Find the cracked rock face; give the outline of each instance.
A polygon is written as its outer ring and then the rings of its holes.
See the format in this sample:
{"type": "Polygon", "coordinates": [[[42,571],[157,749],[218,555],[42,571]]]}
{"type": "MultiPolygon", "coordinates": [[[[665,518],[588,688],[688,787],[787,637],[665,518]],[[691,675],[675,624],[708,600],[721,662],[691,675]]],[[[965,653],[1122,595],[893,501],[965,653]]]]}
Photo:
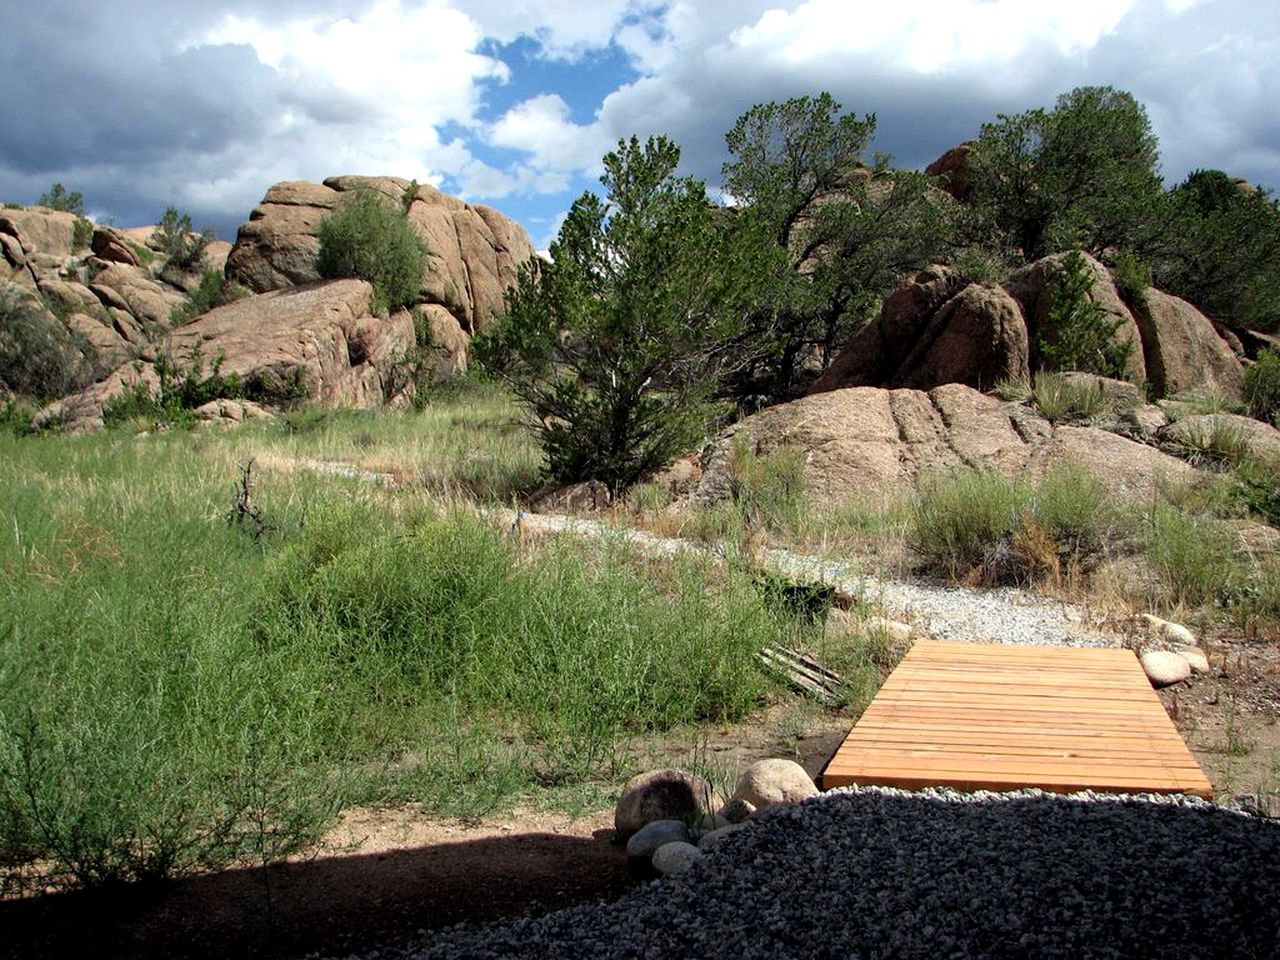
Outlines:
{"type": "Polygon", "coordinates": [[[1024,406],[999,400],[966,386],[950,384],[929,391],[857,387],[821,393],[767,409],[732,426],[713,443],[704,457],[704,473],[694,497],[711,502],[729,497],[733,486],[732,466],[735,444],[743,444],[760,457],[787,445],[806,450],[805,482],[809,495],[819,502],[836,503],[860,496],[875,496],[909,489],[923,473],[942,474],[965,468],[993,469],[1009,477],[1027,471],[1037,480],[1048,468],[1071,462],[1095,474],[1114,493],[1130,497],[1148,496],[1159,480],[1186,476],[1191,469],[1186,463],[1150,447],[1094,427],[1054,427],[1024,406]]]}
{"type": "Polygon", "coordinates": [[[260,293],[318,281],[315,262],[319,250],[318,231],[320,221],[340,205],[344,193],[358,189],[372,189],[397,205],[407,204],[406,217],[427,244],[428,254],[423,280],[425,302],[445,308],[468,335],[478,332],[502,310],[505,287],[515,284],[520,265],[533,256],[533,248],[523,228],[491,207],[470,204],[425,185],[416,187],[401,178],[338,176],[317,184],[304,181],[281,182],[271,187],[241,229],[225,265],[228,278],[260,293]]]}

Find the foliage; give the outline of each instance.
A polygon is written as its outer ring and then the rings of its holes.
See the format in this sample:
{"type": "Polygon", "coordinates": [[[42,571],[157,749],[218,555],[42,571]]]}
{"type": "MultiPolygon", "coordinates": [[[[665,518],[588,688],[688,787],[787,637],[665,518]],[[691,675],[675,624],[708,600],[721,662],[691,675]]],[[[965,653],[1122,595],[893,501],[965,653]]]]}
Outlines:
{"type": "Polygon", "coordinates": [[[875,131],[875,115],[841,114],[841,105],[827,93],[755,106],[740,117],[725,139],[732,158],[723,168],[724,190],[741,205],[741,216],[753,229],[743,231],[751,243],[772,245],[774,254],[766,288],[773,296],[762,297],[737,340],[745,360],[726,392],[741,402],[757,396],[766,400],[789,400],[802,391],[815,366],[826,366],[852,330],[878,309],[880,299],[908,273],[944,256],[952,239],[954,204],[922,173],[888,169],[888,157],[878,157],[873,168],[862,163],[863,154],[875,131]]]}
{"type": "Polygon", "coordinates": [[[1157,286],[1194,303],[1216,319],[1233,326],[1269,330],[1280,329],[1280,205],[1265,190],[1247,191],[1220,170],[1197,170],[1168,194],[1163,228],[1152,246],[1153,275],[1157,286]]]}
{"type": "Polygon", "coordinates": [[[94,229],[92,222],[82,216],[78,216],[73,225],[73,250],[81,250],[89,247],[93,237],[94,229]]]}
{"type": "Polygon", "coordinates": [[[1106,506],[1106,490],[1094,476],[1068,464],[1049,470],[1036,487],[1026,477],[1008,478],[992,470],[976,470],[925,479],[917,492],[911,511],[911,542],[926,559],[953,578],[978,574],[981,581],[992,585],[1060,575],[1064,558],[1070,571],[1098,553],[1115,518],[1106,506]]]}
{"type": "Polygon", "coordinates": [[[1254,364],[1245,369],[1244,384],[1245,395],[1250,415],[1258,419],[1280,426],[1280,352],[1272,348],[1268,348],[1261,351],[1254,364]]]}
{"type": "Polygon", "coordinates": [[[45,401],[71,393],[87,384],[92,378],[92,364],[86,357],[88,346],[43,309],[39,301],[11,286],[0,287],[0,385],[20,396],[39,401],[45,401]]]}
{"type": "Polygon", "coordinates": [[[968,164],[972,205],[1029,262],[1053,252],[1078,247],[1098,256],[1111,247],[1133,247],[1145,234],[1158,207],[1162,187],[1157,172],[1157,143],[1144,109],[1130,94],[1107,87],[1079,87],[1059,97],[1052,111],[1039,108],[1014,115],[1000,115],[995,122],[984,124],[968,164]]]}
{"type": "Polygon", "coordinates": [[[1030,387],[1030,397],[1041,414],[1052,423],[1073,422],[1088,422],[1110,411],[1111,403],[1100,385],[1092,381],[1071,379],[1055,372],[1038,371],[1033,377],[1030,387]]]}
{"type": "Polygon", "coordinates": [[[1135,252],[1126,250],[1121,252],[1116,258],[1112,268],[1113,277],[1117,290],[1125,304],[1133,308],[1139,307],[1146,301],[1146,292],[1152,285],[1152,272],[1150,266],[1135,252]]]}
{"type": "Polygon", "coordinates": [[[740,515],[744,528],[778,531],[795,524],[804,508],[806,453],[801,447],[783,446],[765,454],[755,451],[746,433],[738,433],[733,439],[729,462],[730,497],[740,515]]]}
{"type": "Polygon", "coordinates": [[[225,276],[220,270],[207,270],[202,273],[199,285],[189,296],[185,303],[173,307],[170,313],[170,324],[174,327],[186,325],[214,308],[251,295],[249,291],[235,283],[227,283],[225,276]]]}
{"type": "Polygon", "coordinates": [[[80,217],[84,216],[83,195],[78,191],[67,191],[61,182],[52,185],[49,191],[42,194],[37,202],[39,206],[44,206],[54,210],[72,213],[80,217]]]}
{"type": "Polygon", "coordinates": [[[507,382],[533,416],[551,479],[563,483],[595,478],[617,489],[625,488],[701,441],[715,410],[706,402],[727,361],[723,345],[736,331],[752,276],[750,253],[733,243],[733,231],[708,203],[703,183],[676,176],[680,148],[664,137],[652,138],[642,145],[634,136],[604,157],[606,200],[586,192],[574,203],[551,251],[552,262],[526,265],[510,297],[508,315],[476,341],[478,357],[507,382]]]}
{"type": "Polygon", "coordinates": [[[207,228],[198,233],[194,231],[191,217],[171,206],[166,208],[153,235],[153,239],[167,259],[166,267],[184,272],[194,268],[215,236],[213,232],[207,228]]]}
{"type": "Polygon", "coordinates": [[[31,406],[19,400],[8,399],[0,402],[0,432],[7,432],[17,436],[27,435],[32,429],[32,421],[37,411],[31,406]]]}
{"type": "Polygon", "coordinates": [[[1235,588],[1238,569],[1233,560],[1234,543],[1230,532],[1214,518],[1193,516],[1166,504],[1156,504],[1147,518],[1143,542],[1144,552],[1164,582],[1174,603],[1198,606],[1226,602],[1235,588]]]}
{"type": "Polygon", "coordinates": [[[1125,378],[1135,345],[1132,340],[1118,341],[1116,336],[1123,322],[1119,317],[1111,319],[1091,297],[1095,278],[1084,256],[1078,249],[1065,255],[1053,276],[1049,311],[1036,333],[1036,346],[1041,366],[1050,370],[1087,372],[1107,377],[1125,378]]]}
{"type": "Polygon", "coordinates": [[[154,367],[159,383],[155,391],[145,382],[140,380],[105,402],[102,419],[107,426],[139,418],[158,423],[190,423],[190,411],[212,400],[244,398],[255,392],[238,374],[222,375],[221,368],[224,358],[221,354],[213,359],[206,377],[202,353],[198,344],[193,346],[184,364],[176,361],[167,353],[158,354],[154,367]]]}
{"type": "Polygon", "coordinates": [[[421,297],[427,250],[424,242],[395,203],[373,190],[362,188],[345,197],[340,207],[321,221],[318,232],[320,246],[316,266],[321,276],[327,278],[360,277],[373,285],[375,312],[387,312],[413,304],[421,297]]]}

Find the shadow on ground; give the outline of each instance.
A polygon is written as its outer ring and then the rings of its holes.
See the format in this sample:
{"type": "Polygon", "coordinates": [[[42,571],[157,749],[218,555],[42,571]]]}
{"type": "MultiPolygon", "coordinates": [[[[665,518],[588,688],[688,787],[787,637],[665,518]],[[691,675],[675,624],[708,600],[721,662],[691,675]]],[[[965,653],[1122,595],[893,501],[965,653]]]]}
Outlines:
{"type": "Polygon", "coordinates": [[[277,865],[262,869],[242,869],[150,886],[133,885],[113,890],[59,894],[0,903],[0,957],[28,960],[68,956],[80,957],[197,960],[216,957],[289,958],[316,952],[329,955],[361,950],[453,924],[539,914],[584,901],[616,897],[632,886],[624,851],[611,843],[612,831],[599,830],[594,838],[532,833],[277,865]]]}

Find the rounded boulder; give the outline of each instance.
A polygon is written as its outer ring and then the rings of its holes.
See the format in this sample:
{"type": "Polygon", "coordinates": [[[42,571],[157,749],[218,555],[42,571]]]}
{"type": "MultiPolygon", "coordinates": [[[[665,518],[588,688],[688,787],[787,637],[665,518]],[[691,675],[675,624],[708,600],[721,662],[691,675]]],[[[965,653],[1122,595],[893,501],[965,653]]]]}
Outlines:
{"type": "Polygon", "coordinates": [[[752,764],[742,775],[734,795],[734,800],[742,800],[761,810],[774,806],[798,803],[820,792],[813,780],[801,766],[793,761],[784,759],[765,759],[752,764]]]}
{"type": "Polygon", "coordinates": [[[631,779],[625,786],[615,808],[615,827],[618,841],[625,842],[647,824],[657,820],[677,820],[687,823],[695,822],[721,805],[721,800],[709,782],[687,771],[674,768],[666,768],[641,774],[631,779]]]}

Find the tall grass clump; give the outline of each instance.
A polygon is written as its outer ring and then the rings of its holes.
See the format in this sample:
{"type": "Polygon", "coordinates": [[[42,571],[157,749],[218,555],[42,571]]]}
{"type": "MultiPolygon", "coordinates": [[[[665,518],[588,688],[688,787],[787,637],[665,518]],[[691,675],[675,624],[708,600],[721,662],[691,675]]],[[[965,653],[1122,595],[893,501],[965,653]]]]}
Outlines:
{"type": "Polygon", "coordinates": [[[1071,422],[1088,422],[1111,412],[1111,402],[1099,384],[1087,378],[1072,378],[1056,372],[1040,371],[1034,375],[1030,389],[1031,399],[1042,415],[1052,423],[1071,422]]]}
{"type": "Polygon", "coordinates": [[[1008,478],[992,470],[974,470],[943,477],[929,477],[922,482],[912,512],[911,540],[914,547],[930,561],[939,565],[952,577],[989,563],[997,546],[1008,541],[1030,501],[1031,489],[1025,480],[1008,478]]]}
{"type": "Polygon", "coordinates": [[[952,577],[967,576],[991,584],[1040,578],[1057,580],[1065,560],[1069,572],[1077,571],[1100,551],[1115,520],[1104,485],[1086,470],[1068,464],[1049,469],[1037,486],[1026,477],[1008,478],[992,470],[974,470],[924,480],[911,507],[910,539],[913,547],[933,566],[952,577]]]}
{"type": "Polygon", "coordinates": [[[1237,584],[1238,570],[1234,555],[1234,542],[1230,533],[1220,522],[1208,517],[1198,517],[1164,504],[1156,504],[1147,518],[1143,541],[1144,552],[1169,592],[1169,599],[1176,604],[1196,606],[1226,603],[1237,584]]]}
{"type": "Polygon", "coordinates": [[[503,716],[542,746],[542,762],[578,777],[597,772],[616,758],[615,746],[627,732],[742,716],[762,691],[751,660],[758,647],[776,641],[781,626],[745,583],[713,584],[708,566],[685,562],[659,571],[635,566],[616,548],[599,553],[568,541],[524,557],[515,541],[472,517],[428,518],[391,537],[364,518],[342,511],[310,528],[303,540],[273,561],[256,620],[258,643],[313,671],[310,686],[348,691],[364,708],[330,700],[325,741],[394,750],[409,748],[440,704],[451,704],[470,716],[503,716]]]}
{"type": "Polygon", "coordinates": [[[1257,419],[1280,426],[1280,352],[1272,348],[1268,348],[1261,351],[1255,363],[1245,369],[1244,388],[1249,414],[1257,419]]]}

